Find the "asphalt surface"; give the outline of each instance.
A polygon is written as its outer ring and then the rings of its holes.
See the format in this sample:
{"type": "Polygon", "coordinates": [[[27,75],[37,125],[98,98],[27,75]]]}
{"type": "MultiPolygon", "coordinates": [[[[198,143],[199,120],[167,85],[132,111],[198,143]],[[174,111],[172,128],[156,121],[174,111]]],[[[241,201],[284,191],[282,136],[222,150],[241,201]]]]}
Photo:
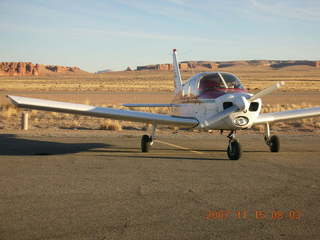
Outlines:
{"type": "Polygon", "coordinates": [[[281,135],[281,153],[270,153],[261,136],[252,134],[239,136],[244,150],[242,159],[238,161],[228,161],[225,152],[227,140],[224,136],[205,134],[161,134],[150,153],[141,153],[139,148],[140,140],[138,134],[105,132],[101,134],[93,131],[71,131],[62,134],[52,133],[39,133],[17,134],[0,132],[0,239],[249,239],[319,239],[320,231],[319,225],[320,219],[320,135],[281,135]]]}

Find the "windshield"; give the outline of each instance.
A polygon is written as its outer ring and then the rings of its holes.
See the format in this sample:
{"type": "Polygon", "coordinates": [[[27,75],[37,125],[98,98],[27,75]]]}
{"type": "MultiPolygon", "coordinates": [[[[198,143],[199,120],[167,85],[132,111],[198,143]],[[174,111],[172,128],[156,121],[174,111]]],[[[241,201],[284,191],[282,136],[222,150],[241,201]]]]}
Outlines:
{"type": "Polygon", "coordinates": [[[237,77],[232,74],[228,73],[213,73],[205,75],[200,81],[199,88],[199,89],[205,91],[210,89],[223,88],[229,88],[244,89],[240,81],[237,77]]]}
{"type": "Polygon", "coordinates": [[[229,73],[220,73],[226,83],[229,89],[230,88],[244,89],[244,88],[241,83],[239,79],[234,75],[229,73]]]}
{"type": "Polygon", "coordinates": [[[219,75],[220,74],[214,73],[213,74],[209,74],[204,76],[200,81],[199,88],[202,90],[206,90],[218,88],[225,88],[224,84],[219,75]]]}

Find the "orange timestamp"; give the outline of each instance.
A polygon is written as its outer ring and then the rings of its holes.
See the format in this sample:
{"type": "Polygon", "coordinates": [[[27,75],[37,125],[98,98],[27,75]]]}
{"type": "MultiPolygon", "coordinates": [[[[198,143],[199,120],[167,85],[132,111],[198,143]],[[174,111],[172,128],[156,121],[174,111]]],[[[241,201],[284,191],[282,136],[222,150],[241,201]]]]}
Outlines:
{"type": "Polygon", "coordinates": [[[249,211],[247,210],[214,210],[210,209],[207,214],[205,218],[207,220],[235,218],[236,219],[244,219],[253,218],[258,220],[269,219],[277,220],[286,219],[299,220],[303,214],[299,211],[295,210],[289,210],[285,211],[279,210],[266,211],[262,210],[249,211]]]}

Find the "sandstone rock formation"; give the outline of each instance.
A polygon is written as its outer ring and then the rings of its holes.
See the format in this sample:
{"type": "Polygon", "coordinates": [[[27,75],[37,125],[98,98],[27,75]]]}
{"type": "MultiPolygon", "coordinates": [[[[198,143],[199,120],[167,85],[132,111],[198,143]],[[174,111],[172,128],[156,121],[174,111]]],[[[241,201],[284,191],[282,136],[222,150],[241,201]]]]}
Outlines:
{"type": "Polygon", "coordinates": [[[303,65],[310,66],[319,67],[319,61],[279,61],[273,64],[271,64],[271,67],[276,68],[280,68],[290,66],[294,66],[303,65]]]}
{"type": "Polygon", "coordinates": [[[26,76],[31,75],[36,76],[45,74],[56,73],[85,73],[80,68],[76,67],[72,67],[60,66],[52,65],[34,64],[30,62],[0,62],[0,76],[26,76]]]}
{"type": "MultiPolygon", "coordinates": [[[[215,62],[211,61],[187,61],[179,63],[180,70],[189,70],[193,69],[204,70],[214,70],[220,68],[230,67],[235,66],[263,66],[275,68],[280,68],[290,66],[305,66],[303,65],[309,66],[320,67],[320,61],[305,61],[295,60],[291,61],[287,60],[286,61],[274,60],[250,60],[248,61],[219,61],[215,62]]],[[[166,70],[168,71],[172,70],[172,64],[154,64],[156,65],[137,66],[137,71],[144,70],[166,70]]]]}
{"type": "MultiPolygon", "coordinates": [[[[180,70],[188,70],[194,68],[203,68],[212,69],[216,68],[216,64],[212,63],[202,63],[184,62],[180,62],[179,65],[180,70]]],[[[137,69],[138,71],[143,70],[163,70],[170,71],[173,69],[173,65],[171,64],[158,64],[154,65],[138,66],[137,65],[137,69]]]]}

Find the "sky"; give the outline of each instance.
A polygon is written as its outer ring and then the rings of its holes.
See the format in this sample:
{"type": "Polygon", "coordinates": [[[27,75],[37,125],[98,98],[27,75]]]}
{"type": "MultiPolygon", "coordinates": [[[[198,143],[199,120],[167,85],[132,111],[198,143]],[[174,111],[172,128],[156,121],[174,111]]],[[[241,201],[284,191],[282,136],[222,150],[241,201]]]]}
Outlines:
{"type": "Polygon", "coordinates": [[[80,0],[49,0],[45,1],[37,0],[0,0],[0,61],[29,61],[35,63],[71,66],[77,66],[86,71],[93,72],[104,69],[123,70],[128,66],[132,68],[141,65],[160,63],[168,63],[172,61],[171,52],[174,47],[178,50],[178,57],[180,61],[191,60],[207,60],[216,61],[266,59],[290,60],[320,60],[320,0],[314,0],[154,0],[92,0],[88,1],[80,0]]]}

